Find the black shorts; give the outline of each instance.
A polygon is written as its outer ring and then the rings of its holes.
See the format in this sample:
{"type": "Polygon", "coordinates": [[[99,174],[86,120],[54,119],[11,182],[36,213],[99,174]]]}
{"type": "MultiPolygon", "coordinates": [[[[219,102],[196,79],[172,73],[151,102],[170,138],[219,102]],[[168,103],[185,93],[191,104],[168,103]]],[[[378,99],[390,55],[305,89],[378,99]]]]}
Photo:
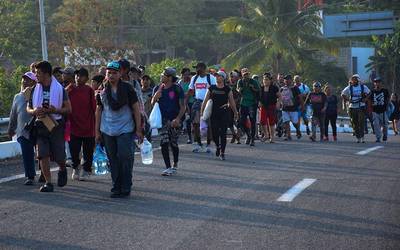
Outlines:
{"type": "Polygon", "coordinates": [[[64,134],[65,124],[61,119],[60,121],[56,121],[59,123],[57,127],[53,128],[53,129],[48,137],[38,135],[36,140],[37,148],[37,158],[40,159],[48,157],[53,161],[59,163],[64,162],[66,158],[64,134]]]}

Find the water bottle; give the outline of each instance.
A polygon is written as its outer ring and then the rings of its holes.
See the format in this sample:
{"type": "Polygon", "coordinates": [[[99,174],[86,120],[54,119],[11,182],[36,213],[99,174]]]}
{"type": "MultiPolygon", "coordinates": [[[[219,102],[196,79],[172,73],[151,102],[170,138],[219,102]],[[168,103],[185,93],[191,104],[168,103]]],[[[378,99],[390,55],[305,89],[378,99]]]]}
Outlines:
{"type": "Polygon", "coordinates": [[[146,165],[148,165],[152,164],[153,160],[153,154],[152,145],[145,137],[144,139],[141,148],[141,153],[142,163],[146,165]]]}
{"type": "Polygon", "coordinates": [[[95,175],[103,175],[108,173],[109,171],[109,164],[108,159],[104,151],[100,145],[97,145],[96,148],[95,153],[93,158],[93,162],[94,170],[95,175]]]}

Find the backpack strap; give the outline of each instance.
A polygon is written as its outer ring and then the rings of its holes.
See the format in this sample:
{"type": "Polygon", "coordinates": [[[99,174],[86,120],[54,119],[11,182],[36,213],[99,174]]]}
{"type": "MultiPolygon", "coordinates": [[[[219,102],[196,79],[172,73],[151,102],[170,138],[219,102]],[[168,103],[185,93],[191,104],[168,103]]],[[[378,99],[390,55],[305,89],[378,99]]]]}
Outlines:
{"type": "Polygon", "coordinates": [[[207,81],[209,86],[211,86],[211,75],[209,74],[207,74],[207,81]]]}
{"type": "Polygon", "coordinates": [[[350,102],[352,100],[353,94],[353,85],[350,85],[350,102]]]}
{"type": "Polygon", "coordinates": [[[196,90],[196,82],[199,76],[197,73],[194,77],[193,82],[194,90],[196,90]]]}

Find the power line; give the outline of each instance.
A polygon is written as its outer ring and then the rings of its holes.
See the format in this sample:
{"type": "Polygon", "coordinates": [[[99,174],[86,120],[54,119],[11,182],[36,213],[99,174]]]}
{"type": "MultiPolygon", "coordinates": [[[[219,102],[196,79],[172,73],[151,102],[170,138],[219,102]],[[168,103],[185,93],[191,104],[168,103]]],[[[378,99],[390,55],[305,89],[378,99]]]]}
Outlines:
{"type": "MultiPolygon", "coordinates": [[[[125,25],[111,25],[108,27],[117,27],[125,29],[134,30],[141,30],[153,28],[165,28],[188,27],[192,27],[211,26],[215,26],[220,24],[220,22],[214,21],[208,21],[210,22],[190,23],[168,24],[147,24],[125,25]]],[[[293,12],[285,12],[280,14],[274,15],[269,15],[264,18],[270,19],[292,15],[298,14],[300,12],[296,11],[291,11],[293,12]]],[[[327,8],[330,7],[343,6],[343,5],[348,3],[347,1],[343,1],[338,3],[338,2],[331,4],[323,4],[321,9],[327,8]]],[[[100,25],[92,24],[87,24],[83,26],[90,27],[96,27],[100,25]]],[[[358,3],[359,4],[369,3],[369,0],[365,0],[358,3]]],[[[233,0],[220,0],[218,1],[225,2],[230,2],[233,0]]],[[[240,0],[236,0],[234,1],[241,2],[241,0],[240,0]]]]}

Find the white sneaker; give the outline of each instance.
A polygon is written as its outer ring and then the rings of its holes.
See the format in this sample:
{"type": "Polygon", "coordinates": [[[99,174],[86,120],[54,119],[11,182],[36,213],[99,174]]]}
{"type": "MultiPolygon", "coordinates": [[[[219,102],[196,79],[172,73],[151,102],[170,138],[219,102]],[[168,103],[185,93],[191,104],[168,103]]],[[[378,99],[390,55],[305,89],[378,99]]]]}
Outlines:
{"type": "Polygon", "coordinates": [[[162,176],[169,176],[173,174],[173,172],[172,168],[167,168],[169,169],[165,169],[162,173],[162,176]]]}
{"type": "Polygon", "coordinates": [[[176,174],[177,172],[177,168],[175,167],[173,167],[171,168],[172,174],[176,174]]]}
{"type": "Polygon", "coordinates": [[[90,175],[90,173],[84,170],[83,171],[82,169],[81,174],[79,178],[80,181],[85,181],[89,179],[90,175]]]}
{"type": "Polygon", "coordinates": [[[72,177],[71,175],[72,180],[79,180],[80,178],[80,176],[79,172],[80,174],[80,170],[79,168],[75,169],[75,167],[72,172],[72,177]]]}
{"type": "Polygon", "coordinates": [[[206,153],[207,151],[207,147],[202,146],[200,147],[199,148],[198,152],[201,153],[206,153]]]}
{"type": "Polygon", "coordinates": [[[196,144],[195,145],[194,143],[192,152],[197,153],[201,151],[201,149],[200,145],[196,144]]]}

